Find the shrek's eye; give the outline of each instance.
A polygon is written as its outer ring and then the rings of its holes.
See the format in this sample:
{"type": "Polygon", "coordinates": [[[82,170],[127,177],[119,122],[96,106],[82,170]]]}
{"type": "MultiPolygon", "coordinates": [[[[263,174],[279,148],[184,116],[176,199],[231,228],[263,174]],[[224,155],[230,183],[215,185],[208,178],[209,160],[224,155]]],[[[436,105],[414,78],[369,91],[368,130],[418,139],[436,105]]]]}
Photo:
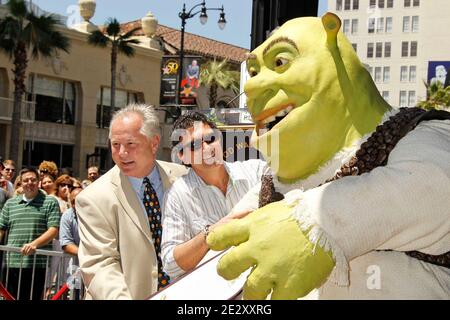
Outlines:
{"type": "Polygon", "coordinates": [[[253,77],[257,75],[259,73],[254,69],[256,68],[250,68],[248,71],[248,72],[251,78],[252,77],[253,77]]]}
{"type": "Polygon", "coordinates": [[[290,61],[288,60],[287,59],[278,57],[277,59],[276,57],[275,64],[276,67],[280,67],[288,63],[290,61]]]}

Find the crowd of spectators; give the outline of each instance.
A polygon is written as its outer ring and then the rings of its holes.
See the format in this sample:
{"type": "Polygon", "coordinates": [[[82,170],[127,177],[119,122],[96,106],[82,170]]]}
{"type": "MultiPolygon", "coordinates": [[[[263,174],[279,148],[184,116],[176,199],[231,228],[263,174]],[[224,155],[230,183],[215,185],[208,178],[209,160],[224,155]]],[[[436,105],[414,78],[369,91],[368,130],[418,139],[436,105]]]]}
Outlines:
{"type": "MultiPolygon", "coordinates": [[[[38,248],[45,248],[57,251],[62,251],[74,257],[72,264],[77,264],[76,258],[79,241],[76,211],[74,207],[75,196],[100,176],[98,168],[94,166],[89,168],[86,173],[87,179],[82,181],[72,175],[70,170],[59,170],[54,161],[42,161],[35,171],[37,175],[36,186],[38,190],[33,199],[26,199],[27,185],[22,185],[23,170],[16,175],[16,164],[11,160],[4,160],[0,158],[0,233],[1,231],[0,244],[9,245],[8,235],[13,233],[12,217],[17,207],[12,207],[11,202],[24,203],[25,205],[39,201],[35,199],[53,199],[57,204],[56,209],[58,213],[58,231],[48,239],[36,246],[31,246],[34,250],[31,254],[38,248]],[[9,203],[8,207],[4,206],[9,203]]],[[[52,257],[50,268],[47,268],[46,283],[47,290],[41,298],[49,298],[53,288],[54,294],[57,270],[61,270],[62,258],[52,257]]],[[[10,270],[9,262],[4,261],[0,250],[0,283],[5,280],[6,264],[10,270]]],[[[30,232],[28,242],[13,245],[23,247],[30,243],[34,243],[39,237],[30,232]]],[[[22,220],[26,219],[27,208],[22,207],[22,220]]],[[[62,270],[67,269],[67,262],[63,263],[62,270]]],[[[21,299],[30,297],[22,295],[21,299]]],[[[39,227],[36,225],[31,229],[39,227]]]]}

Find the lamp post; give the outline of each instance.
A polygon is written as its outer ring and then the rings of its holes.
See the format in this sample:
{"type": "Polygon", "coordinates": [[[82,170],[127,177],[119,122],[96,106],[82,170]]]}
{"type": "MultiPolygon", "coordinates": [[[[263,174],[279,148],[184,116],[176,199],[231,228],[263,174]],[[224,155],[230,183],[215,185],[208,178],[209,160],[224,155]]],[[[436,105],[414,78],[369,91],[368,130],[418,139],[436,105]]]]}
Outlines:
{"type": "Polygon", "coordinates": [[[218,23],[219,28],[222,30],[225,28],[226,23],[224,9],[223,4],[221,8],[207,8],[205,0],[202,1],[202,2],[195,5],[188,11],[186,10],[186,6],[184,3],[182,11],[178,14],[181,20],[181,40],[179,57],[180,59],[178,74],[176,96],[176,102],[177,106],[180,106],[180,88],[182,80],[183,69],[184,51],[184,37],[186,21],[200,13],[199,19],[202,25],[206,24],[208,17],[206,12],[210,10],[219,10],[221,11],[218,23]],[[195,8],[201,7],[198,11],[193,12],[195,8]]]}

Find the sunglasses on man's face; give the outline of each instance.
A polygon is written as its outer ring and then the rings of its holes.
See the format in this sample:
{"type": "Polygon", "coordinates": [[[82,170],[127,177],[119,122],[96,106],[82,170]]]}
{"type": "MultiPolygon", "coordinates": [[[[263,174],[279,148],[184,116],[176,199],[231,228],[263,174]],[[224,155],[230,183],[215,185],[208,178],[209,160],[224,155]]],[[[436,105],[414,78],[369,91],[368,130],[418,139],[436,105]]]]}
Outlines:
{"type": "Polygon", "coordinates": [[[216,141],[216,137],[213,135],[206,135],[208,136],[204,136],[203,139],[199,139],[193,140],[189,143],[186,144],[181,151],[181,152],[186,149],[190,149],[191,152],[196,151],[202,148],[203,142],[204,142],[209,145],[216,141]]]}

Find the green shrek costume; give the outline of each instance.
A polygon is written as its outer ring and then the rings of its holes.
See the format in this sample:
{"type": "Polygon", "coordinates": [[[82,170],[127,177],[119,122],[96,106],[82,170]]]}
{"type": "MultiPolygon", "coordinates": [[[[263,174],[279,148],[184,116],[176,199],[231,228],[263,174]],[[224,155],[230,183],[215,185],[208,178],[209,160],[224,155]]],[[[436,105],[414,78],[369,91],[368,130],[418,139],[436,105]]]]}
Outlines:
{"type": "Polygon", "coordinates": [[[417,108],[393,110],[381,97],[369,74],[358,59],[350,43],[339,30],[341,23],[337,16],[328,12],[321,18],[301,18],[288,21],[264,43],[250,54],[247,62],[250,78],[245,87],[249,109],[256,124],[253,142],[264,155],[274,175],[267,182],[271,183],[269,199],[258,199],[260,189],[256,188],[241,201],[242,208],[256,208],[259,201],[266,205],[246,217],[213,230],[206,240],[213,250],[222,250],[235,245],[219,262],[218,273],[226,279],[233,279],[249,268],[253,268],[245,283],[243,295],[247,299],[263,299],[270,295],[272,299],[294,299],[305,296],[322,299],[444,299],[450,297],[450,271],[449,266],[450,232],[450,115],[445,112],[426,113],[417,108]]]}

